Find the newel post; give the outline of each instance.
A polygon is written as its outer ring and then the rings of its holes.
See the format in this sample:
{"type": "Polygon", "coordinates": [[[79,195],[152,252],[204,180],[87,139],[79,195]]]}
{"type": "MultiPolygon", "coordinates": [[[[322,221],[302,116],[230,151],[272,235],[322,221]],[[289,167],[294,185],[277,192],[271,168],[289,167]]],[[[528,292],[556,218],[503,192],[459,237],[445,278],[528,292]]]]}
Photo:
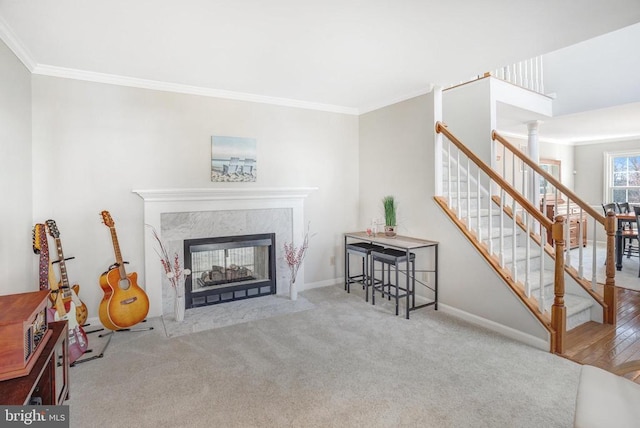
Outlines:
{"type": "Polygon", "coordinates": [[[615,257],[615,247],[616,221],[615,214],[611,211],[607,213],[605,221],[605,228],[607,236],[606,251],[606,278],[604,288],[604,301],[607,306],[607,309],[604,316],[604,323],[609,324],[616,325],[617,321],[617,294],[615,290],[615,266],[616,262],[615,257]]]}
{"type": "Polygon", "coordinates": [[[554,297],[554,301],[551,311],[551,320],[552,328],[556,334],[555,347],[552,343],[552,352],[559,354],[564,353],[564,342],[566,331],[566,308],[564,302],[565,287],[564,282],[564,251],[565,245],[563,224],[564,220],[562,216],[556,216],[555,222],[552,226],[552,235],[555,245],[554,297]]]}

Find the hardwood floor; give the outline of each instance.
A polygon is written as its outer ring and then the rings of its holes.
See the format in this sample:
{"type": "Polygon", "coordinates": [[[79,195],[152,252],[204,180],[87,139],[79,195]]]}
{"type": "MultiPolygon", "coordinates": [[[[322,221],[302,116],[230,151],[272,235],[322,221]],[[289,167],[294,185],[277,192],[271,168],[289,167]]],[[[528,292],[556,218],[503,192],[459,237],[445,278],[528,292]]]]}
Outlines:
{"type": "MultiPolygon", "coordinates": [[[[591,321],[579,326],[568,332],[566,337],[564,357],[582,364],[587,364],[599,367],[606,370],[610,370],[617,365],[633,360],[640,360],[640,292],[617,287],[618,299],[617,326],[601,324],[591,321]]],[[[640,382],[640,373],[636,372],[627,377],[640,382]]]]}

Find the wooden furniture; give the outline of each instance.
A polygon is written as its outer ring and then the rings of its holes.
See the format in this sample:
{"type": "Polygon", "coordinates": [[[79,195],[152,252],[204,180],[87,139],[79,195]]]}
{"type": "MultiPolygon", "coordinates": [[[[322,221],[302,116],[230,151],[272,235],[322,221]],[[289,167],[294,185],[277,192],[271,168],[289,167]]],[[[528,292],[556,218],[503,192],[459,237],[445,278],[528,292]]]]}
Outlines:
{"type": "Polygon", "coordinates": [[[44,345],[40,354],[30,372],[24,376],[0,382],[0,405],[27,405],[32,402],[44,405],[58,405],[63,403],[68,397],[69,384],[68,379],[69,362],[67,349],[68,343],[68,330],[67,321],[49,322],[49,331],[52,332],[50,339],[44,345]]]}
{"type": "Polygon", "coordinates": [[[22,376],[30,372],[39,355],[51,334],[47,329],[46,313],[48,290],[0,296],[0,381],[22,376]]]}
{"type": "MultiPolygon", "coordinates": [[[[568,215],[569,239],[565,245],[570,249],[576,248],[580,245],[579,240],[581,237],[581,243],[584,248],[587,244],[587,217],[584,213],[580,216],[580,207],[575,204],[570,204],[568,210],[566,202],[559,199],[557,209],[556,206],[555,200],[545,200],[545,206],[541,205],[541,209],[546,216],[553,221],[556,215],[566,216],[568,215]],[[580,228],[582,228],[582,232],[580,237],[580,228]]],[[[547,242],[551,245],[553,245],[553,240],[550,232],[547,236],[547,242]]]]}

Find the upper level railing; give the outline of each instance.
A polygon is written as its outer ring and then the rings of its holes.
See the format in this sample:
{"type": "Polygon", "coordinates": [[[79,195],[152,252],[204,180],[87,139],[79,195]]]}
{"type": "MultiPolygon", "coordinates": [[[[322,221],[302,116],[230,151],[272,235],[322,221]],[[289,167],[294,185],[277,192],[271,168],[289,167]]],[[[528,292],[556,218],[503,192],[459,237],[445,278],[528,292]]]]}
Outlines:
{"type": "Polygon", "coordinates": [[[514,186],[476,155],[448,130],[444,124],[436,122],[436,131],[447,138],[449,144],[443,143],[442,150],[445,170],[446,200],[442,197],[440,202],[447,207],[450,214],[476,246],[532,312],[549,330],[551,338],[551,352],[564,353],[564,338],[566,331],[566,308],[564,304],[564,235],[562,218],[550,219],[535,206],[514,186]],[[547,234],[551,234],[555,247],[553,278],[554,297],[550,315],[545,311],[545,301],[549,300],[545,294],[545,244],[547,234]],[[536,295],[532,296],[534,277],[531,261],[536,259],[539,284],[536,295]],[[516,243],[516,233],[524,229],[524,243],[516,243]],[[493,189],[497,189],[499,197],[493,198],[493,189]],[[518,215],[524,211],[526,216],[518,215]],[[524,266],[520,266],[523,259],[524,266]]]}
{"type": "Polygon", "coordinates": [[[543,62],[541,56],[522,61],[508,66],[504,66],[490,72],[475,76],[465,80],[446,86],[445,89],[460,85],[483,78],[491,76],[544,95],[544,85],[543,62]]]}
{"type": "Polygon", "coordinates": [[[491,72],[490,75],[530,90],[543,94],[544,92],[544,81],[542,57],[537,57],[522,61],[512,65],[499,68],[491,72]]]}
{"type": "Polygon", "coordinates": [[[615,325],[616,311],[616,298],[614,290],[615,281],[614,258],[615,247],[614,238],[616,226],[613,213],[606,217],[595,210],[561,182],[542,168],[497,132],[493,130],[492,139],[501,145],[493,151],[501,160],[502,177],[508,180],[523,195],[536,206],[536,210],[551,218],[561,217],[565,224],[565,242],[568,249],[565,253],[565,268],[591,295],[603,305],[604,311],[603,322],[615,325]],[[604,287],[600,287],[597,278],[599,260],[597,239],[598,231],[604,228],[607,237],[606,244],[606,266],[604,287]],[[585,263],[589,259],[591,267],[589,272],[585,268],[585,263]],[[577,251],[571,251],[572,241],[577,251]],[[591,234],[591,240],[586,238],[591,234]]]}

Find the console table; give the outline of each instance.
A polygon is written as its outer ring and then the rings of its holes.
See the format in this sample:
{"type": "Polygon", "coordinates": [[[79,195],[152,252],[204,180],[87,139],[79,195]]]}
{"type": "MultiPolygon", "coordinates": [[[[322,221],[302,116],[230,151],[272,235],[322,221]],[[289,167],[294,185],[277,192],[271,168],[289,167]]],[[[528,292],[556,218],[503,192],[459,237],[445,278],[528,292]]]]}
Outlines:
{"type": "Polygon", "coordinates": [[[67,350],[68,342],[67,320],[58,322],[49,322],[48,327],[53,332],[30,372],[24,376],[0,382],[0,405],[29,405],[32,399],[38,399],[38,404],[47,405],[60,405],[68,398],[68,377],[69,363],[67,350]]]}
{"type": "Polygon", "coordinates": [[[383,246],[400,250],[406,252],[408,261],[412,250],[427,248],[433,247],[433,269],[415,271],[418,272],[431,272],[434,276],[433,287],[416,279],[411,277],[407,271],[406,276],[406,289],[410,291],[410,280],[415,279],[416,283],[420,284],[430,289],[434,294],[434,300],[425,304],[415,305],[415,290],[413,290],[414,296],[413,302],[410,302],[409,293],[407,293],[406,300],[406,318],[409,319],[409,312],[413,310],[433,305],[435,310],[437,310],[438,296],[438,248],[439,242],[417,238],[398,235],[394,237],[388,237],[381,233],[374,235],[369,235],[365,231],[360,232],[344,233],[345,260],[347,256],[346,249],[349,240],[356,240],[362,242],[367,242],[383,246]]]}

